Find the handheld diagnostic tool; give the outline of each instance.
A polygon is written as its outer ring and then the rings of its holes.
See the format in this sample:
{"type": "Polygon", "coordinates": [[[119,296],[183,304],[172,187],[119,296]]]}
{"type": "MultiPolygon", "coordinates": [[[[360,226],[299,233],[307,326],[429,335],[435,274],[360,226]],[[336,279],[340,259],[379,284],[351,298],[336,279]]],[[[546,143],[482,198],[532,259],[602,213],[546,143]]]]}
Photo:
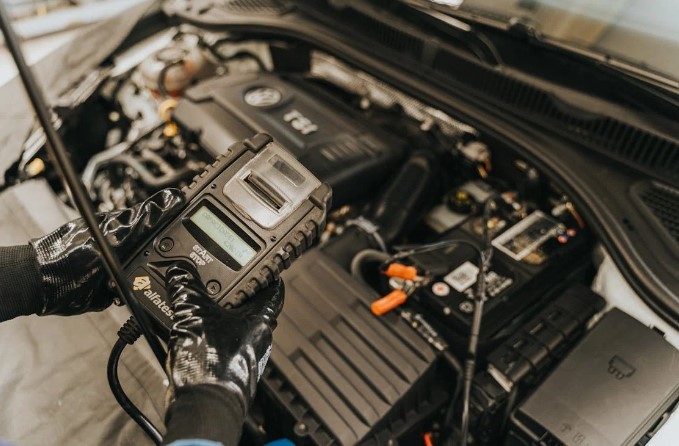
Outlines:
{"type": "Polygon", "coordinates": [[[222,306],[235,305],[269,284],[304,251],[309,248],[323,229],[331,195],[330,187],[322,183],[290,154],[265,134],[258,134],[248,140],[232,145],[226,154],[218,159],[183,189],[188,203],[182,213],[158,233],[126,266],[126,271],[135,296],[158,323],[170,331],[173,314],[170,301],[164,288],[165,271],[173,262],[182,259],[191,261],[196,267],[209,294],[222,306]]]}

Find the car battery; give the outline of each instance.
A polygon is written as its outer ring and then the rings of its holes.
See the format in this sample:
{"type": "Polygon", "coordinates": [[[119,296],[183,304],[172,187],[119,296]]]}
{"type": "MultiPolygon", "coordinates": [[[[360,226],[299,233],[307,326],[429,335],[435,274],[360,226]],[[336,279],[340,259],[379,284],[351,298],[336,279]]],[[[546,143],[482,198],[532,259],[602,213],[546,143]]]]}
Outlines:
{"type": "MultiPolygon", "coordinates": [[[[504,332],[509,333],[538,311],[537,303],[547,301],[561,290],[576,276],[583,273],[589,267],[589,261],[583,261],[583,254],[586,248],[586,234],[568,230],[556,220],[537,210],[509,227],[493,239],[493,254],[490,267],[486,274],[486,291],[487,301],[484,306],[481,330],[481,343],[504,332]]],[[[452,244],[448,248],[412,256],[413,263],[430,278],[426,285],[422,286],[409,299],[451,337],[464,338],[469,335],[475,304],[476,287],[479,270],[477,252],[471,247],[464,244],[452,244]]],[[[463,240],[481,246],[482,242],[477,230],[480,218],[473,219],[446,234],[438,240],[463,240]]]]}

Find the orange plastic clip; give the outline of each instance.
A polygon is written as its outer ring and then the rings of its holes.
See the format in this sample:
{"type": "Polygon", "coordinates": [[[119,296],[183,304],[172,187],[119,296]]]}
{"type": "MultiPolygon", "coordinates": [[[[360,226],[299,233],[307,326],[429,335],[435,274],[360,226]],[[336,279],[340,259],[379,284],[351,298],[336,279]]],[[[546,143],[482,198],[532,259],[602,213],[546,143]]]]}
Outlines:
{"type": "Polygon", "coordinates": [[[371,310],[374,315],[380,316],[403,304],[407,300],[408,296],[403,290],[397,290],[399,289],[393,291],[381,298],[375,301],[371,305],[371,310]]]}
{"type": "Polygon", "coordinates": [[[424,443],[425,446],[433,446],[433,440],[432,435],[430,432],[426,432],[423,437],[424,443]]]}
{"type": "Polygon", "coordinates": [[[417,268],[397,263],[391,263],[387,268],[385,272],[385,276],[392,277],[401,278],[407,280],[415,280],[417,276],[417,268]]]}

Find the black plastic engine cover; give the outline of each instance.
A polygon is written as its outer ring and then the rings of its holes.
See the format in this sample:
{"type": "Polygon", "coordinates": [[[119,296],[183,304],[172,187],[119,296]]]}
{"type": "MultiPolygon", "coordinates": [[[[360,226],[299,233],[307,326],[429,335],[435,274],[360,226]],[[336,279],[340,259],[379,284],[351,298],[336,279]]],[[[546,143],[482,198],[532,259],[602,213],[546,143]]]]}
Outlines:
{"type": "Polygon", "coordinates": [[[306,252],[283,276],[286,286],[286,303],[278,322],[270,364],[262,380],[264,387],[284,413],[275,417],[279,424],[284,417],[305,426],[303,434],[297,432],[296,444],[330,445],[383,444],[381,435],[387,429],[389,438],[399,437],[393,430],[415,422],[412,418],[436,410],[431,393],[438,354],[394,313],[377,319],[370,312],[369,303],[377,297],[375,292],[360,283],[320,250],[306,252]]]}
{"type": "Polygon", "coordinates": [[[404,152],[403,143],[380,130],[364,123],[354,111],[316,86],[301,78],[287,78],[274,74],[259,74],[255,73],[214,78],[199,84],[188,91],[174,112],[174,117],[181,127],[199,135],[200,143],[213,158],[224,153],[231,144],[257,132],[265,131],[292,153],[320,180],[329,184],[333,190],[333,205],[338,206],[354,199],[365,198],[366,192],[381,184],[404,152]]]}

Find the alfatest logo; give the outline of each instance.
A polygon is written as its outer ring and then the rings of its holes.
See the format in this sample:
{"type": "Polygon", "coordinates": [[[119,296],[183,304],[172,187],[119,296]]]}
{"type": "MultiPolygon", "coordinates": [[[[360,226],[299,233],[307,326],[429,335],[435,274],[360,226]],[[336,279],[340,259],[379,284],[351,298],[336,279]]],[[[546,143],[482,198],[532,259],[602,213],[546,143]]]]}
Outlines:
{"type": "Polygon", "coordinates": [[[142,276],[138,277],[135,277],[133,283],[133,289],[137,291],[143,290],[151,288],[151,284],[150,277],[146,276],[142,276]]]}
{"type": "Polygon", "coordinates": [[[161,297],[158,293],[152,290],[151,285],[151,281],[149,276],[138,276],[133,278],[133,289],[136,291],[143,291],[144,296],[145,296],[166,315],[171,318],[173,317],[173,312],[169,304],[164,300],[161,297]]]}

